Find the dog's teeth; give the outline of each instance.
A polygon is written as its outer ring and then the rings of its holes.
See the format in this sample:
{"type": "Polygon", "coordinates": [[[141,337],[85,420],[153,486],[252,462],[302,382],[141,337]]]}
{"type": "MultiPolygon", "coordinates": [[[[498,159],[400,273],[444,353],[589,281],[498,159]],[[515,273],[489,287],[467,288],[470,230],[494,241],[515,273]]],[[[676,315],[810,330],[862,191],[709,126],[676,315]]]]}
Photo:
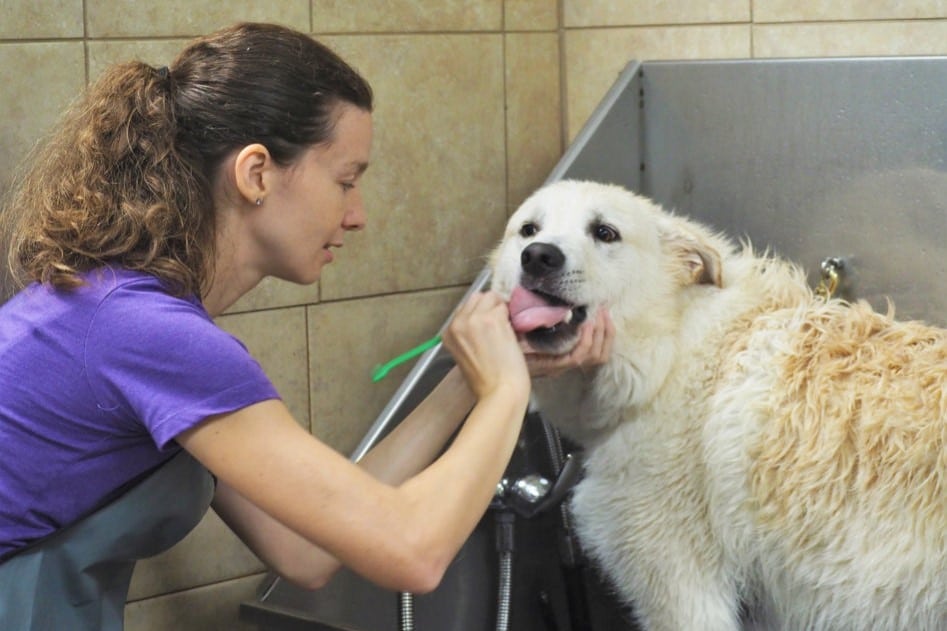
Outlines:
{"type": "Polygon", "coordinates": [[[573,317],[573,311],[571,310],[569,311],[568,311],[562,321],[566,324],[570,323],[573,317]]]}

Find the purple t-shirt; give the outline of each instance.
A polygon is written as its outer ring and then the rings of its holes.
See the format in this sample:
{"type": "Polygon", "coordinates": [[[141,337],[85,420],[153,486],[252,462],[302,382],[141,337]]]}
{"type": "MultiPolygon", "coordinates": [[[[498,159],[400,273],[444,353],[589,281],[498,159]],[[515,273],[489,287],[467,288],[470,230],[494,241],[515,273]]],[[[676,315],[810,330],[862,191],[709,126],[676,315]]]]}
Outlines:
{"type": "Polygon", "coordinates": [[[215,325],[197,298],[179,298],[168,294],[156,277],[126,270],[106,268],[87,274],[87,284],[73,291],[56,291],[34,283],[0,306],[0,557],[68,525],[92,511],[133,480],[162,463],[180,449],[173,438],[211,415],[233,411],[279,394],[241,342],[215,325]]]}

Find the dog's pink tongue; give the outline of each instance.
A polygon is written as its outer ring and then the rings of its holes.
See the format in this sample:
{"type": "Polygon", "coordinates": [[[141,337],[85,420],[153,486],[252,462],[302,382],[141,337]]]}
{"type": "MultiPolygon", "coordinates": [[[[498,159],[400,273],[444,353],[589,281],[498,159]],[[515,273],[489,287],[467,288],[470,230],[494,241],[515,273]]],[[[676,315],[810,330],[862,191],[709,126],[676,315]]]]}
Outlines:
{"type": "Polygon", "coordinates": [[[548,303],[543,297],[521,287],[517,286],[512,293],[509,304],[510,319],[515,332],[525,333],[540,328],[549,328],[561,322],[569,312],[571,308],[564,306],[555,306],[548,303]]]}

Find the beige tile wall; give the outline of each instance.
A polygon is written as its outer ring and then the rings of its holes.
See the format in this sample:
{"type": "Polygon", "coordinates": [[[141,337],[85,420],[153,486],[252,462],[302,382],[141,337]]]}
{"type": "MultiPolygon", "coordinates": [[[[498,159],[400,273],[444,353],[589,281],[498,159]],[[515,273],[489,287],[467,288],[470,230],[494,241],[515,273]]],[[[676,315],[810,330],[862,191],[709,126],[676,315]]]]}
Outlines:
{"type": "MultiPolygon", "coordinates": [[[[187,38],[239,19],[274,21],[308,31],[336,48],[368,77],[378,94],[373,164],[364,181],[369,229],[349,240],[318,286],[300,287],[268,279],[219,319],[219,324],[245,342],[271,376],[300,423],[345,453],[353,448],[393,392],[406,367],[377,385],[369,381],[370,368],[438,330],[480,268],[509,211],[543,180],[625,64],[632,59],[690,59],[947,53],[947,6],[942,0],[801,2],[785,0],[717,0],[710,2],[622,0],[277,0],[265,3],[183,0],[148,3],[129,0],[0,0],[0,193],[8,185],[12,169],[82,87],[112,61],[137,57],[156,65],[167,63],[187,38]]],[[[165,554],[138,565],[125,618],[129,631],[241,629],[236,605],[251,596],[264,568],[211,514],[184,542],[165,554]]]]}

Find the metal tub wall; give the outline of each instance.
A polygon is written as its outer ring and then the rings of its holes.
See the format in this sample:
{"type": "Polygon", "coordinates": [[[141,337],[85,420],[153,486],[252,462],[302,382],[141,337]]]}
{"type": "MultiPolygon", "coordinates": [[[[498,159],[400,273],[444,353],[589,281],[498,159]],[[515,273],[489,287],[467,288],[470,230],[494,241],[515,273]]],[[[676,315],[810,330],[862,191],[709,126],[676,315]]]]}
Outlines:
{"type": "Polygon", "coordinates": [[[696,218],[738,239],[748,239],[758,251],[767,248],[806,267],[816,284],[822,260],[837,257],[843,264],[842,293],[848,299],[865,299],[881,310],[891,298],[900,317],[924,319],[934,324],[947,324],[947,293],[943,292],[947,250],[947,57],[877,58],[630,63],[605,101],[612,101],[595,129],[584,130],[555,172],[556,177],[578,177],[622,184],[662,203],[667,209],[696,218]]]}
{"type": "MultiPolygon", "coordinates": [[[[850,299],[866,299],[881,310],[892,299],[899,315],[947,325],[947,76],[947,57],[629,63],[549,176],[549,182],[568,177],[618,183],[722,231],[802,264],[816,284],[822,262],[834,258],[840,265],[839,294],[850,299]]],[[[595,571],[568,557],[568,515],[550,511],[534,518],[517,520],[510,627],[518,631],[615,631],[635,629],[625,609],[613,601],[595,571]]],[[[354,631],[400,630],[398,595],[377,588],[345,571],[324,590],[307,593],[281,581],[267,581],[260,599],[243,605],[244,617],[267,629],[350,629],[354,631]]],[[[496,627],[497,567],[493,511],[489,511],[436,592],[415,600],[414,621],[419,629],[488,630],[496,627]]],[[[356,451],[356,459],[391,429],[451,366],[450,357],[439,346],[422,356],[356,451]]],[[[512,477],[534,470],[554,478],[562,463],[548,453],[562,446],[541,420],[540,409],[527,427],[508,474],[512,477]]],[[[489,281],[484,271],[469,290],[481,290],[489,281]]]]}

